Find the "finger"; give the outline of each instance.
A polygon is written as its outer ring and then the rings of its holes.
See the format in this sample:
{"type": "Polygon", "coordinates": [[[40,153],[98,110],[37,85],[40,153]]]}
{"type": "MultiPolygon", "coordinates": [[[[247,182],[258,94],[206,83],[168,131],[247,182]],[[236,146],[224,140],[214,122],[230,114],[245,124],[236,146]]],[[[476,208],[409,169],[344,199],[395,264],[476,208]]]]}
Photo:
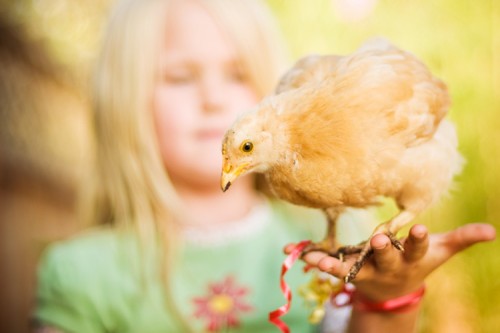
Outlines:
{"type": "Polygon", "coordinates": [[[393,247],[391,242],[388,236],[384,234],[376,234],[370,239],[370,244],[374,252],[374,259],[376,267],[380,271],[394,271],[398,267],[400,260],[400,255],[399,250],[393,247]]]}
{"type": "MultiPolygon", "coordinates": [[[[356,260],[355,256],[349,258],[345,261],[342,261],[336,258],[328,256],[325,256],[318,261],[317,267],[322,271],[330,274],[342,280],[347,276],[351,268],[356,260]]],[[[372,279],[377,273],[371,261],[367,261],[361,268],[355,279],[356,282],[359,282],[372,279]]]]}
{"type": "Polygon", "coordinates": [[[322,271],[330,274],[338,278],[343,279],[348,272],[351,265],[344,262],[336,258],[330,256],[325,253],[317,251],[313,251],[308,253],[302,258],[307,264],[318,268],[322,271]]]}
{"type": "Polygon", "coordinates": [[[445,234],[444,241],[445,243],[453,254],[463,250],[477,243],[482,242],[494,240],[496,236],[496,230],[492,225],[484,223],[472,223],[458,228],[452,231],[445,234]]]}
{"type": "MultiPolygon", "coordinates": [[[[334,257],[332,257],[322,252],[315,251],[308,253],[302,258],[307,264],[318,268],[322,271],[330,274],[340,279],[344,279],[344,277],[348,274],[350,269],[354,263],[357,257],[349,257],[346,261],[342,261],[334,257]]],[[[373,265],[367,263],[362,267],[361,271],[357,274],[356,280],[362,281],[367,277],[371,277],[375,274],[373,265]]]]}
{"type": "Polygon", "coordinates": [[[302,259],[309,265],[317,267],[319,263],[323,258],[328,257],[328,256],[326,253],[317,251],[312,251],[303,256],[303,258],[302,259]]]}
{"type": "Polygon", "coordinates": [[[324,272],[328,273],[342,280],[348,273],[352,263],[344,262],[334,257],[326,256],[321,259],[318,263],[318,268],[324,272]]]}
{"type": "Polygon", "coordinates": [[[410,230],[408,237],[404,244],[405,251],[404,253],[404,257],[407,262],[414,262],[422,259],[427,252],[429,247],[429,239],[428,232],[427,228],[423,225],[417,225],[419,224],[413,226],[410,230]]]}

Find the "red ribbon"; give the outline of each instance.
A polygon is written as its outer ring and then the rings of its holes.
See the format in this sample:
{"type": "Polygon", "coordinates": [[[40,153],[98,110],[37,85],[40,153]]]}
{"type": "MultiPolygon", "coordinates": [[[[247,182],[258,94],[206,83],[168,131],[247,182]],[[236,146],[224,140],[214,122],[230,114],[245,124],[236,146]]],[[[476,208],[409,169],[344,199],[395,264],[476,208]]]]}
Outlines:
{"type": "Polygon", "coordinates": [[[424,285],[412,293],[395,298],[380,302],[373,302],[362,298],[356,295],[354,295],[353,303],[356,309],[363,311],[374,312],[389,312],[398,313],[407,311],[411,309],[413,305],[418,304],[424,296],[425,292],[425,285],[424,285]]]}
{"type": "Polygon", "coordinates": [[[289,327],[279,318],[287,313],[288,313],[291,303],[292,298],[292,294],[290,288],[286,282],[284,278],[286,273],[293,265],[301,255],[303,250],[311,241],[307,240],[299,243],[293,248],[291,252],[285,259],[282,265],[281,273],[280,278],[280,286],[287,303],[283,305],[277,309],[269,313],[269,321],[276,325],[283,333],[289,333],[290,331],[289,327]]]}

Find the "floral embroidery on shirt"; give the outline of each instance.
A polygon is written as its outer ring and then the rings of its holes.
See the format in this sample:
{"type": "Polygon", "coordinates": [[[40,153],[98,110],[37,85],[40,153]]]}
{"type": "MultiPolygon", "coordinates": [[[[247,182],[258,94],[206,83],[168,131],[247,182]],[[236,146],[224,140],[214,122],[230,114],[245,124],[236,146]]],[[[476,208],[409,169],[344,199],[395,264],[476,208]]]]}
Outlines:
{"type": "Polygon", "coordinates": [[[234,277],[228,275],[222,282],[209,284],[207,296],[194,298],[193,301],[196,307],[194,315],[198,318],[204,318],[206,322],[206,330],[209,332],[218,332],[222,329],[230,327],[238,327],[240,324],[240,317],[242,313],[248,312],[252,311],[252,306],[244,301],[249,292],[248,288],[240,286],[236,283],[234,277]]]}

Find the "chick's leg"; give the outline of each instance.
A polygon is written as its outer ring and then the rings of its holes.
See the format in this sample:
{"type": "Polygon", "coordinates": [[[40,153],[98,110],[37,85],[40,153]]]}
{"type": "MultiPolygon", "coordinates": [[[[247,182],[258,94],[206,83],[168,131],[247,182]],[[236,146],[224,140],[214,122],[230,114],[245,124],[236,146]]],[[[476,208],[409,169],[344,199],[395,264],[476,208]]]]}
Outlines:
{"type": "Polygon", "coordinates": [[[331,256],[339,258],[338,250],[339,246],[336,237],[336,223],[337,219],[340,214],[341,210],[334,208],[329,208],[324,210],[325,214],[327,218],[327,232],[325,237],[322,241],[315,243],[310,244],[303,250],[302,255],[314,251],[318,251],[326,253],[331,256]]]}
{"type": "MultiPolygon", "coordinates": [[[[387,222],[383,223],[376,227],[370,239],[377,234],[383,233],[387,235],[391,241],[394,247],[401,251],[405,251],[400,241],[396,239],[396,235],[399,230],[414,219],[416,215],[415,213],[407,210],[403,210],[391,220],[387,222]]],[[[366,241],[364,246],[356,260],[356,261],[350,269],[349,273],[345,276],[345,282],[347,283],[353,280],[356,276],[360,270],[367,258],[369,258],[373,251],[370,245],[370,241],[366,241]]]]}

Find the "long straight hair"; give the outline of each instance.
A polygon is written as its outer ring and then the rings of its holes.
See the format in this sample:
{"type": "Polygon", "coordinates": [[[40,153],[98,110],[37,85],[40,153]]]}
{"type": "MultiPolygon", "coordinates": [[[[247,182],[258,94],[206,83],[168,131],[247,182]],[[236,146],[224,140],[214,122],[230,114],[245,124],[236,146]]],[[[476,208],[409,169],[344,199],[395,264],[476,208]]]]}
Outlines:
{"type": "Polygon", "coordinates": [[[159,254],[161,277],[165,287],[167,309],[178,318],[183,331],[189,331],[171,297],[170,286],[171,269],[175,258],[175,250],[179,245],[179,228],[177,222],[182,216],[180,200],[165,170],[157,140],[152,109],[152,94],[157,78],[160,49],[165,32],[169,8],[175,1],[195,1],[204,7],[234,44],[252,86],[260,97],[271,92],[286,63],[286,52],[277,28],[267,7],[258,0],[123,0],[118,3],[112,12],[104,37],[94,76],[92,118],[94,139],[93,144],[94,151],[89,181],[84,182],[80,212],[86,224],[109,224],[118,229],[131,230],[137,235],[144,255],[152,250],[159,254]]]}

